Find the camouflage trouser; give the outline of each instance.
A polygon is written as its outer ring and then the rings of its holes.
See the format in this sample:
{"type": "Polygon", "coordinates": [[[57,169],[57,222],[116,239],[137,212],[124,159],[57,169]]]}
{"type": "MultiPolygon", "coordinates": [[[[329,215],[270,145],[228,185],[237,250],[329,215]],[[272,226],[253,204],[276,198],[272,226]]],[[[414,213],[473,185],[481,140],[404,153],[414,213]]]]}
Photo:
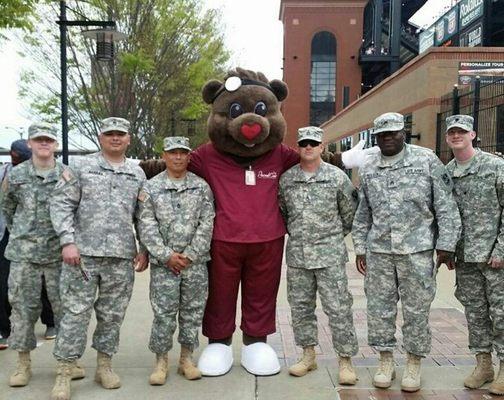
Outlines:
{"type": "Polygon", "coordinates": [[[465,308],[465,313],[468,324],[469,338],[469,347],[472,353],[491,353],[493,346],[499,359],[504,361],[504,269],[497,269],[491,268],[485,263],[472,263],[456,262],[456,274],[457,284],[455,296],[465,308]]]}
{"type": "Polygon", "coordinates": [[[30,351],[36,348],[36,338],[34,332],[34,326],[40,315],[42,308],[41,296],[42,284],[42,278],[45,278],[48,297],[52,307],[54,315],[55,326],[58,326],[61,313],[61,308],[59,292],[59,287],[61,268],[61,261],[47,264],[37,264],[26,262],[11,262],[9,279],[8,280],[8,289],[9,301],[12,308],[11,319],[11,333],[8,339],[9,346],[13,349],[19,351],[30,351]]]}
{"type": "Polygon", "coordinates": [[[92,347],[98,351],[111,355],[118,351],[120,328],[131,297],[134,280],[134,271],[133,260],[114,258],[81,256],[81,264],[91,275],[89,281],[83,279],[79,267],[63,264],[61,278],[60,289],[63,312],[59,333],[55,345],[53,353],[58,360],[69,360],[80,358],[84,352],[87,340],[87,330],[94,305],[97,323],[93,338],[92,347]],[[99,294],[96,299],[96,290],[99,294]]]}
{"type": "Polygon", "coordinates": [[[353,320],[352,309],[353,299],[348,290],[347,279],[344,266],[333,266],[325,268],[307,270],[309,269],[287,267],[287,287],[288,299],[291,309],[292,322],[296,345],[303,347],[317,345],[318,341],[317,321],[315,313],[316,305],[316,295],[318,290],[323,310],[328,317],[332,335],[333,346],[337,354],[341,356],[354,356],[358,350],[358,345],[353,320]]]}
{"type": "Polygon", "coordinates": [[[406,255],[399,255],[368,252],[366,259],[367,263],[367,272],[365,278],[365,290],[367,302],[368,344],[379,351],[393,351],[396,345],[395,333],[396,329],[397,303],[401,300],[403,319],[403,325],[402,329],[404,349],[408,352],[420,356],[425,356],[430,352],[431,344],[431,332],[429,324],[429,317],[430,307],[436,293],[436,282],[434,269],[433,250],[406,255]]]}
{"type": "Polygon", "coordinates": [[[150,300],[154,315],[154,319],[150,338],[149,349],[156,354],[167,353],[173,347],[173,335],[177,327],[176,318],[178,312],[179,333],[178,340],[180,344],[192,349],[198,347],[198,330],[201,325],[208,291],[208,274],[206,264],[195,264],[182,271],[179,276],[175,276],[167,267],[156,265],[151,265],[150,300]]]}

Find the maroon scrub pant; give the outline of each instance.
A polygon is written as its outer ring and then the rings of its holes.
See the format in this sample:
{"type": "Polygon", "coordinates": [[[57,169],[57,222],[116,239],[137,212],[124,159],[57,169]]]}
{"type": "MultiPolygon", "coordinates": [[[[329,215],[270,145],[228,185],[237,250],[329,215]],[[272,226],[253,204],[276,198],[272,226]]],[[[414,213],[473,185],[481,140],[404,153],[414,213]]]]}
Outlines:
{"type": "Polygon", "coordinates": [[[276,300],[280,279],[284,240],[284,236],[268,242],[252,243],[236,243],[213,240],[211,250],[212,261],[209,265],[209,293],[203,321],[203,334],[210,339],[218,340],[231,337],[235,329],[236,305],[239,286],[241,281],[242,314],[241,327],[242,332],[249,336],[256,337],[265,336],[275,332],[275,322],[276,300]]]}

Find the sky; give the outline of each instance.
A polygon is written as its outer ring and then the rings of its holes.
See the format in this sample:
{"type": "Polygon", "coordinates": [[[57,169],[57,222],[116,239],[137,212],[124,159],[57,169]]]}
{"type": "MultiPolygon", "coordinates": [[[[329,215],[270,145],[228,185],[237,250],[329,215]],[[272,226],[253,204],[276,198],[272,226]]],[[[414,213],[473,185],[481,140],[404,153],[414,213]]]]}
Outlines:
{"type": "MultiPolygon", "coordinates": [[[[222,9],[226,45],[231,51],[230,67],[240,66],[245,68],[263,72],[270,79],[282,79],[283,33],[283,27],[278,18],[279,14],[280,0],[205,0],[205,7],[222,9]]],[[[18,97],[18,84],[20,73],[25,62],[16,53],[15,42],[3,41],[0,45],[0,56],[2,60],[0,67],[0,147],[7,147],[11,142],[20,137],[18,132],[28,129],[30,115],[18,97]]],[[[415,16],[415,23],[419,26],[430,25],[434,20],[433,16],[441,14],[443,9],[456,0],[428,0],[424,12],[415,16]]],[[[60,62],[58,57],[54,62],[60,62]]]]}

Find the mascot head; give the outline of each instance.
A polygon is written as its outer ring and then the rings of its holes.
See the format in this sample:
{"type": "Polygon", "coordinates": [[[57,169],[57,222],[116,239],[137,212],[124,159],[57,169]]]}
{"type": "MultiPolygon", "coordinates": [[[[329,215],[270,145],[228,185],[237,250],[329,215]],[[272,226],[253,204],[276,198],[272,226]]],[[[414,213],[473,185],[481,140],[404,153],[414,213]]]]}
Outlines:
{"type": "Polygon", "coordinates": [[[214,146],[220,151],[242,157],[257,157],[266,153],[282,142],[286,128],[286,124],[280,109],[280,103],[288,96],[288,89],[286,84],[279,80],[268,81],[262,73],[236,68],[236,70],[229,71],[225,77],[223,82],[216,80],[209,81],[204,87],[202,93],[204,101],[212,106],[208,122],[208,134],[214,146]]]}

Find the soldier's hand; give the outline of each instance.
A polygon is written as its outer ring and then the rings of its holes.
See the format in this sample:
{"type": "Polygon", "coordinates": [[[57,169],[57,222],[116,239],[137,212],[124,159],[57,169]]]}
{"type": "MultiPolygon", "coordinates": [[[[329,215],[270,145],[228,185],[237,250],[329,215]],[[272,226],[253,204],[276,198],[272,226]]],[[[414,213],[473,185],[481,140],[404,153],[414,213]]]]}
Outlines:
{"type": "Polygon", "coordinates": [[[356,257],[355,261],[357,269],[362,275],[366,275],[367,266],[366,261],[366,256],[364,255],[356,255],[356,257]]]}
{"type": "Polygon", "coordinates": [[[136,272],[141,272],[145,271],[148,267],[149,260],[148,253],[139,253],[135,256],[134,261],[134,267],[136,272]]]}
{"type": "Polygon", "coordinates": [[[181,254],[176,252],[172,253],[172,254],[167,262],[167,267],[170,268],[175,275],[179,275],[181,270],[183,270],[188,264],[188,259],[187,259],[181,254]]]}
{"type": "Polygon", "coordinates": [[[62,249],[62,255],[63,261],[67,264],[76,266],[80,264],[80,253],[77,247],[74,243],[69,243],[71,244],[64,245],[62,249]]]}
{"type": "Polygon", "coordinates": [[[499,259],[495,257],[491,257],[489,261],[488,260],[488,264],[491,268],[498,269],[503,268],[504,266],[504,260],[499,259]]]}
{"type": "Polygon", "coordinates": [[[454,254],[455,253],[442,250],[436,250],[437,255],[436,262],[436,269],[438,269],[442,264],[446,264],[446,265],[449,270],[453,270],[455,267],[455,263],[454,254]]]}

